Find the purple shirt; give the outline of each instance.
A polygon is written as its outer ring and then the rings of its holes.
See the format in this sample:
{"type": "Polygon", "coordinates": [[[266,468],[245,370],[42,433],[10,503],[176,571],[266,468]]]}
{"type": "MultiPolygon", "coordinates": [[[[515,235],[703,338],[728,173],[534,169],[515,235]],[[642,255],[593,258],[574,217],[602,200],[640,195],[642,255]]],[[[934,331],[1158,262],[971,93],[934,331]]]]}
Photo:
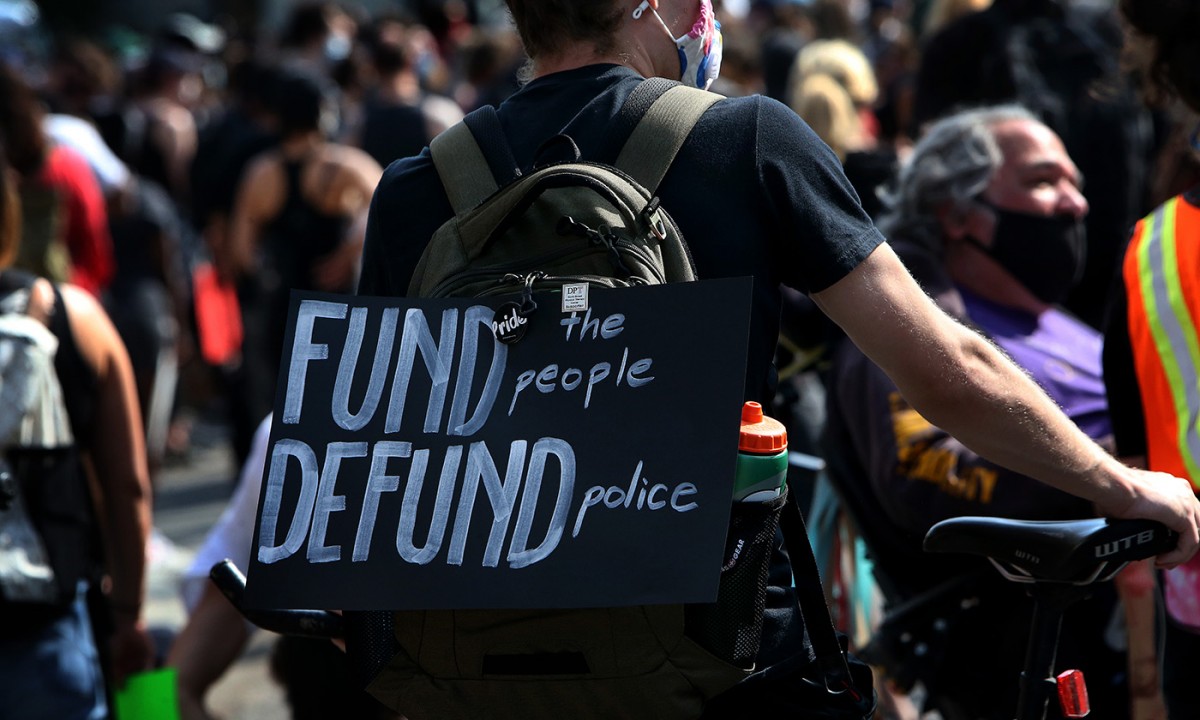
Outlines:
{"type": "Polygon", "coordinates": [[[1036,381],[1059,406],[1088,436],[1100,442],[1111,439],[1112,429],[1102,375],[1102,336],[1092,328],[1058,309],[1050,309],[1036,316],[1023,311],[997,305],[959,288],[970,319],[1036,381]]]}

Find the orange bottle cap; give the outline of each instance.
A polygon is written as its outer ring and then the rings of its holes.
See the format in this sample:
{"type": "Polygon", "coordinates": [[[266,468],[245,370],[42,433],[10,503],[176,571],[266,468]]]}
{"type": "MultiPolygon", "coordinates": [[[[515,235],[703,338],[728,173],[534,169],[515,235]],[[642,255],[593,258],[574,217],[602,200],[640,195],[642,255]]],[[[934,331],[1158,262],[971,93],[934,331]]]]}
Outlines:
{"type": "Polygon", "coordinates": [[[764,415],[761,403],[749,401],[743,405],[739,446],[739,451],[757,454],[774,454],[787,449],[787,433],[782,423],[764,415]]]}

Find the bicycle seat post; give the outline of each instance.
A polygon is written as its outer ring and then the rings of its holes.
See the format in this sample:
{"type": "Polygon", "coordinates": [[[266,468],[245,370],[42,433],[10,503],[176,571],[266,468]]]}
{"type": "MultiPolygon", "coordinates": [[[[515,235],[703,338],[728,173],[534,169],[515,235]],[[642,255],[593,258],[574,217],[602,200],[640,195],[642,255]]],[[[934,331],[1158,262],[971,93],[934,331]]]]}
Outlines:
{"type": "Polygon", "coordinates": [[[1049,702],[1056,688],[1055,675],[1055,665],[1062,620],[1067,607],[1088,595],[1087,587],[1066,584],[1032,583],[1028,590],[1034,602],[1033,615],[1025,662],[1020,678],[1019,696],[1016,720],[1044,720],[1049,702]]]}

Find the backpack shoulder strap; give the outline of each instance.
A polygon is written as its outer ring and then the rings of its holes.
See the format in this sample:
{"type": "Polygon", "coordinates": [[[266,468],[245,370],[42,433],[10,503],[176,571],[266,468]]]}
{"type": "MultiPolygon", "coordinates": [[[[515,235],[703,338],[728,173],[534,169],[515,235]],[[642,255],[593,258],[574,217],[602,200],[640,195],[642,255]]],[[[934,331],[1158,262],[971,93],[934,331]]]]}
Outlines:
{"type": "Polygon", "coordinates": [[[615,165],[634,179],[653,194],[695,125],[706,110],[722,98],[718,95],[657,78],[644,80],[631,94],[622,110],[622,114],[642,111],[641,116],[617,158],[615,165]]]}
{"type": "Polygon", "coordinates": [[[505,184],[521,174],[513,157],[494,106],[486,105],[468,114],[464,119],[435,138],[430,145],[431,156],[456,215],[460,215],[476,207],[505,184]]]}
{"type": "Polygon", "coordinates": [[[509,144],[500,121],[496,108],[490,105],[485,105],[465,117],[464,122],[470,130],[490,170],[492,176],[500,186],[506,185],[522,175],[521,171],[509,144]]]}

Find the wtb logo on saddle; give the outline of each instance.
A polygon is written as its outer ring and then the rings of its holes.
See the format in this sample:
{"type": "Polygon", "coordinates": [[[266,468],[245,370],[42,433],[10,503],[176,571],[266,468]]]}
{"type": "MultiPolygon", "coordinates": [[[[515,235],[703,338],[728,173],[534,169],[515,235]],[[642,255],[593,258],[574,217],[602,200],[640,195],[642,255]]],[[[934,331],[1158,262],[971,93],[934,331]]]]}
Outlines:
{"type": "Polygon", "coordinates": [[[1142,532],[1119,539],[1103,543],[1095,547],[1094,552],[1096,558],[1102,558],[1112,556],[1123,550],[1127,550],[1131,548],[1149,543],[1155,541],[1155,533],[1151,530],[1147,530],[1142,532]]]}

